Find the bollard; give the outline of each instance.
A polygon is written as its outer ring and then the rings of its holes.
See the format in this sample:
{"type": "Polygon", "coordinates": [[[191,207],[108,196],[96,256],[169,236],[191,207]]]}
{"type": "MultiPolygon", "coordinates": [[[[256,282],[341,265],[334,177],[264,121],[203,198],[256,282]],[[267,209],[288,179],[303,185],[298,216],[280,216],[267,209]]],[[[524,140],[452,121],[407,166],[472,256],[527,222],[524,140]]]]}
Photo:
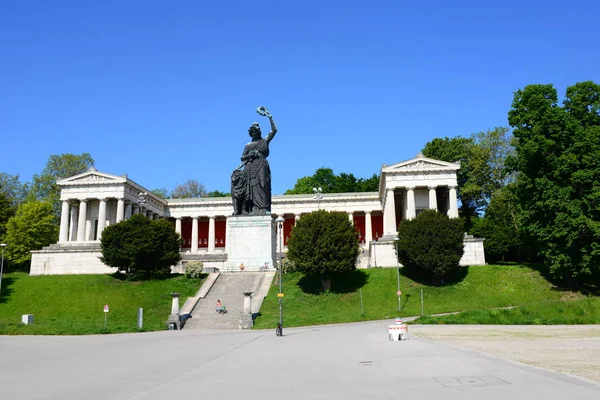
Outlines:
{"type": "Polygon", "coordinates": [[[142,329],[143,325],[143,308],[138,308],[137,329],[142,329]]]}
{"type": "Polygon", "coordinates": [[[252,304],[252,297],[251,299],[252,292],[243,292],[244,296],[244,300],[242,313],[240,317],[239,324],[239,329],[248,329],[252,328],[253,324],[252,313],[251,302],[252,304]]]}

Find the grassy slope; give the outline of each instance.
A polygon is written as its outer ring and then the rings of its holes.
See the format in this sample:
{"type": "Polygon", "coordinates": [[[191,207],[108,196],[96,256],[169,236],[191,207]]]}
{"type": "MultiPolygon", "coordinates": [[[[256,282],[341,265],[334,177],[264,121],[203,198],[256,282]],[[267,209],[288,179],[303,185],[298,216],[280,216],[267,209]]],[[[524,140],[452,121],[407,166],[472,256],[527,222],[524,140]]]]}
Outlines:
{"type": "Polygon", "coordinates": [[[435,317],[426,317],[420,318],[414,323],[423,324],[479,324],[516,325],[535,325],[600,324],[600,298],[588,298],[569,302],[559,301],[546,301],[535,303],[512,309],[504,310],[473,310],[454,315],[435,317]]]}
{"type": "MultiPolygon", "coordinates": [[[[297,326],[358,321],[391,318],[397,316],[412,316],[421,314],[420,289],[424,294],[424,310],[426,315],[431,314],[474,309],[510,306],[538,302],[546,300],[559,300],[561,296],[538,272],[528,267],[520,266],[479,266],[469,268],[467,275],[461,282],[441,287],[424,286],[405,276],[401,276],[402,303],[402,312],[398,313],[397,281],[396,268],[381,268],[356,271],[355,281],[361,281],[361,275],[367,282],[361,287],[365,314],[361,316],[361,308],[358,287],[336,288],[336,281],[333,282],[333,291],[346,293],[309,294],[302,290],[299,285],[315,287],[301,280],[301,274],[285,274],[283,278],[284,304],[284,326],[297,326]]],[[[275,328],[278,318],[278,307],[276,295],[278,291],[278,282],[276,278],[274,284],[263,304],[260,315],[256,321],[255,328],[275,328]]]]}
{"type": "Polygon", "coordinates": [[[23,272],[4,275],[0,300],[0,334],[80,334],[126,332],[137,331],[137,311],[139,307],[144,308],[144,330],[163,330],[171,307],[171,292],[181,292],[180,305],[197,291],[201,284],[201,279],[187,279],[181,276],[158,281],[136,282],[122,281],[107,275],[29,276],[23,272]],[[20,324],[22,314],[34,314],[34,324],[27,326],[20,324]],[[107,317],[107,330],[103,330],[104,320],[103,304],[107,304],[111,307],[107,317]]]}

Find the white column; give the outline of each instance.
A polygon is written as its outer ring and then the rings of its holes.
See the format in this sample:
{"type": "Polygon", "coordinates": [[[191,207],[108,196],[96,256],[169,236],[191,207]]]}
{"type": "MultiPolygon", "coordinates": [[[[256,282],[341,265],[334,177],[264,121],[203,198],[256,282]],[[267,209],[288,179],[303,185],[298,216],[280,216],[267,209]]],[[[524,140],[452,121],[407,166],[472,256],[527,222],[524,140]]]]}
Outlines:
{"type": "Polygon", "coordinates": [[[354,225],[354,214],[351,212],[348,213],[348,218],[351,224],[354,225]]]}
{"type": "Polygon", "coordinates": [[[195,253],[198,252],[198,217],[193,217],[192,222],[192,229],[191,248],[191,252],[195,253]]]}
{"type": "Polygon", "coordinates": [[[69,203],[67,200],[63,200],[62,204],[61,215],[60,226],[59,239],[59,243],[63,243],[68,241],[68,234],[69,212],[69,203]]]}
{"type": "Polygon", "coordinates": [[[99,210],[98,219],[97,236],[97,240],[101,240],[101,235],[106,223],[106,199],[99,199],[99,210]]]}
{"type": "Polygon", "coordinates": [[[69,241],[76,241],[78,228],[78,213],[79,209],[78,205],[75,204],[71,204],[70,228],[69,231],[69,241]]]}
{"type": "Polygon", "coordinates": [[[301,216],[300,214],[295,214],[295,225],[296,225],[301,216]]]}
{"type": "Polygon", "coordinates": [[[208,242],[208,253],[214,253],[215,251],[215,217],[210,215],[209,219],[209,223],[208,242]]]}
{"type": "Polygon", "coordinates": [[[365,244],[368,246],[371,241],[373,240],[372,233],[372,226],[371,213],[372,212],[369,211],[365,212],[365,244]]]}
{"type": "Polygon", "coordinates": [[[146,218],[150,219],[151,221],[153,218],[153,214],[151,210],[147,210],[145,213],[146,218]]]}
{"type": "Polygon", "coordinates": [[[125,206],[125,214],[124,218],[127,219],[131,218],[132,214],[132,203],[128,202],[127,202],[125,206]]]}
{"type": "Polygon", "coordinates": [[[82,242],[86,240],[86,231],[87,209],[87,200],[80,200],[79,211],[78,220],[77,241],[82,242]]]}
{"type": "Polygon", "coordinates": [[[386,191],[386,198],[384,210],[384,225],[383,229],[384,231],[384,235],[396,235],[397,233],[396,212],[395,208],[394,189],[389,187],[386,191]]]}
{"type": "Polygon", "coordinates": [[[408,187],[406,188],[407,192],[407,212],[406,216],[408,220],[413,219],[416,217],[415,199],[415,196],[414,191],[415,187],[408,187]]]}
{"type": "Polygon", "coordinates": [[[450,186],[449,189],[449,205],[448,216],[451,218],[458,218],[458,212],[457,195],[456,186],[450,186]]]}
{"type": "Polygon", "coordinates": [[[182,228],[182,222],[181,218],[176,218],[175,225],[175,229],[176,233],[180,234],[181,236],[182,228]]]}
{"type": "Polygon", "coordinates": [[[436,186],[430,186],[428,187],[429,191],[429,208],[433,210],[438,210],[437,203],[437,201],[436,186]]]}
{"type": "Polygon", "coordinates": [[[125,206],[124,199],[118,199],[117,204],[117,208],[116,221],[117,223],[125,219],[125,206]]]}
{"type": "Polygon", "coordinates": [[[135,215],[140,213],[140,207],[136,204],[132,204],[132,215],[135,215]]]}

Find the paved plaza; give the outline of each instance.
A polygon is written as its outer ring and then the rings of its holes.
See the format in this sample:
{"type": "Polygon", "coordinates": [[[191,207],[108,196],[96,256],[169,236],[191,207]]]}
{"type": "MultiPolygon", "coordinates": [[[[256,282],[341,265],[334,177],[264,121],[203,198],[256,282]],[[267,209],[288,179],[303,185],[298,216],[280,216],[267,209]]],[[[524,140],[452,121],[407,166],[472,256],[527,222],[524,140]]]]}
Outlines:
{"type": "Polygon", "coordinates": [[[600,385],[567,375],[531,367],[412,335],[410,341],[388,342],[384,321],[355,324],[285,329],[283,338],[279,338],[271,331],[170,331],[136,334],[85,336],[0,336],[0,391],[3,399],[117,400],[126,399],[359,399],[444,399],[448,400],[491,399],[571,399],[600,399],[600,385]]]}

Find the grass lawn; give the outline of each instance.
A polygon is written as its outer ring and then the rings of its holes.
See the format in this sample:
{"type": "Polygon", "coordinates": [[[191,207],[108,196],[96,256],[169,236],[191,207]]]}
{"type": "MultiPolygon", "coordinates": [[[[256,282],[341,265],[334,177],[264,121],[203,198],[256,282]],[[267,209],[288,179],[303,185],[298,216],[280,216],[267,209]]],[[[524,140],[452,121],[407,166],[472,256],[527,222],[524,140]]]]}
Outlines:
{"type": "Polygon", "coordinates": [[[182,307],[188,297],[195,295],[203,279],[188,279],[182,276],[176,276],[163,280],[132,282],[120,280],[110,275],[73,275],[51,276],[30,276],[25,273],[10,273],[3,276],[0,302],[0,334],[82,334],[132,332],[137,331],[137,312],[140,307],[144,309],[143,331],[164,330],[171,307],[171,292],[181,292],[180,304],[182,307]],[[34,325],[21,324],[21,314],[34,314],[34,325]],[[104,316],[103,307],[107,303],[110,310],[107,316],[107,329],[104,331],[104,316]]]}
{"type": "Polygon", "coordinates": [[[453,315],[434,317],[428,316],[417,319],[414,323],[421,324],[471,324],[504,325],[558,325],[581,324],[600,324],[600,298],[588,298],[572,301],[544,301],[526,305],[512,309],[498,310],[472,310],[453,315]]]}
{"type": "MultiPolygon", "coordinates": [[[[550,300],[561,300],[562,293],[557,290],[534,269],[526,266],[490,266],[469,267],[463,279],[458,282],[441,287],[425,286],[407,277],[405,271],[401,269],[402,311],[398,312],[397,279],[397,270],[393,268],[380,268],[355,271],[350,278],[340,282],[332,281],[332,291],[322,294],[317,294],[318,282],[308,280],[298,273],[284,274],[283,278],[284,306],[284,326],[299,326],[361,321],[390,318],[398,316],[416,316],[421,314],[420,293],[423,289],[424,307],[424,315],[448,312],[520,305],[550,300]],[[361,310],[360,292],[362,292],[364,315],[361,310]]],[[[276,295],[278,291],[278,279],[277,276],[255,322],[255,328],[274,328],[278,320],[278,304],[276,295]]]]}

